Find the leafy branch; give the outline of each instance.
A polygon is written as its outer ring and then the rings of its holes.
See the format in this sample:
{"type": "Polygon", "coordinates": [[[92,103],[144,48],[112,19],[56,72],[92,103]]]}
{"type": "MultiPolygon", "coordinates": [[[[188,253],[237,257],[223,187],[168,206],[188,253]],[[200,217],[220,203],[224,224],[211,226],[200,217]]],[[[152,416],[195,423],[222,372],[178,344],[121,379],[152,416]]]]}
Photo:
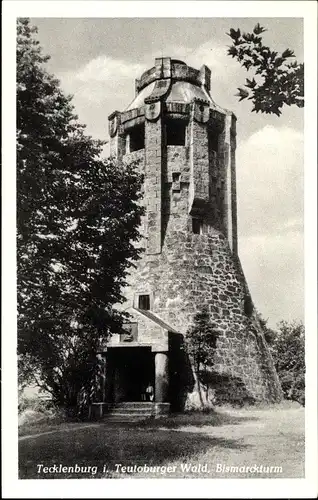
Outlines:
{"type": "Polygon", "coordinates": [[[294,58],[295,54],[292,50],[287,49],[281,54],[264,45],[261,35],[267,30],[258,23],[254,28],[252,33],[247,33],[231,28],[227,35],[232,39],[232,44],[228,49],[228,55],[237,60],[247,71],[254,70],[254,76],[250,79],[247,78],[243,88],[238,88],[238,92],[239,102],[245,99],[252,100],[254,106],[252,111],[272,114],[281,115],[281,110],[284,105],[295,105],[301,108],[304,106],[304,64],[296,61],[289,62],[289,59],[294,58]]]}

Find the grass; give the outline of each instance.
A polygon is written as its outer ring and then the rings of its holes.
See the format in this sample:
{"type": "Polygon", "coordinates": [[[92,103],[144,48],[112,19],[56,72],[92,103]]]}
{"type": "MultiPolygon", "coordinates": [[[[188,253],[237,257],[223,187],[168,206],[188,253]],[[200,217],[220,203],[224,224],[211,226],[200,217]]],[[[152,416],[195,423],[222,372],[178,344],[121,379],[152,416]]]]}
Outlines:
{"type": "Polygon", "coordinates": [[[49,425],[45,424],[26,427],[22,431],[19,446],[19,475],[20,479],[31,478],[140,478],[230,478],[263,477],[298,478],[304,477],[304,409],[296,406],[276,405],[272,407],[241,409],[222,408],[208,414],[196,413],[173,416],[168,418],[139,423],[79,423],[49,425]],[[68,466],[89,466],[97,468],[86,472],[44,473],[38,471],[38,464],[45,466],[59,465],[68,466]],[[282,472],[263,473],[239,472],[234,467],[249,466],[273,466],[282,467],[282,472]],[[118,464],[125,466],[141,466],[141,470],[124,471],[118,464]],[[219,464],[233,468],[227,472],[220,472],[219,464]],[[184,471],[183,464],[192,464],[194,470],[184,471]],[[148,471],[144,466],[157,468],[157,470],[148,471]]]}

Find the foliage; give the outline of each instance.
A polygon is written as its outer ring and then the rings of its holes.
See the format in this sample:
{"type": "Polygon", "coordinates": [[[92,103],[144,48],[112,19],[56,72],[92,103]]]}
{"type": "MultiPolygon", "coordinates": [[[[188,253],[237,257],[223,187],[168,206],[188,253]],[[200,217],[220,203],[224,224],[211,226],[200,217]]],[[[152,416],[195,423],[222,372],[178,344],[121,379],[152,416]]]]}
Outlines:
{"type": "Polygon", "coordinates": [[[283,321],[278,324],[278,329],[275,333],[272,343],[270,344],[270,348],[274,361],[277,373],[280,380],[285,399],[296,401],[304,405],[305,401],[305,332],[303,322],[289,322],[283,321]]]}
{"type": "Polygon", "coordinates": [[[45,398],[41,398],[40,396],[32,397],[26,397],[23,395],[19,400],[18,410],[20,414],[28,410],[32,410],[32,411],[46,414],[50,412],[54,411],[54,406],[52,400],[45,398]]]}
{"type": "Polygon", "coordinates": [[[39,43],[35,38],[36,28],[30,26],[28,19],[19,19],[17,26],[17,241],[18,349],[21,371],[26,376],[32,374],[45,389],[52,393],[54,400],[61,406],[75,406],[80,388],[89,385],[94,376],[96,349],[101,337],[106,338],[112,332],[120,331],[123,317],[113,306],[124,301],[120,290],[125,284],[127,269],[140,253],[132,243],[140,238],[138,229],[142,209],[139,204],[141,179],[134,165],[122,165],[100,158],[103,143],[85,135],[84,128],[78,121],[70,97],[63,94],[58,82],[45,68],[48,57],[43,55],[39,43]]]}
{"type": "Polygon", "coordinates": [[[205,308],[194,316],[193,325],[189,330],[186,337],[187,347],[187,351],[192,361],[197,372],[199,372],[201,365],[206,366],[213,364],[213,358],[216,346],[216,341],[217,337],[215,329],[211,322],[209,313],[205,308]]]}
{"type": "Polygon", "coordinates": [[[264,335],[266,341],[269,346],[273,343],[275,338],[276,338],[276,332],[272,329],[268,327],[268,320],[263,318],[261,314],[257,311],[257,315],[258,319],[263,331],[264,335]]]}
{"type": "Polygon", "coordinates": [[[212,401],[210,391],[210,373],[213,367],[214,355],[216,348],[216,344],[218,336],[218,332],[212,322],[208,310],[204,308],[194,316],[193,324],[189,329],[186,336],[186,344],[187,352],[192,362],[194,369],[196,381],[196,387],[199,397],[201,406],[207,405],[209,406],[212,401]],[[202,397],[202,387],[205,393],[205,398],[202,397]]]}
{"type": "Polygon", "coordinates": [[[254,28],[253,33],[241,33],[240,29],[235,30],[231,27],[229,35],[232,41],[232,45],[228,48],[228,54],[234,58],[248,71],[252,69],[256,78],[246,79],[245,88],[238,88],[238,96],[240,101],[246,99],[252,100],[253,104],[253,111],[270,114],[275,113],[278,117],[281,113],[281,108],[285,105],[295,105],[299,107],[304,107],[304,64],[298,64],[297,61],[287,62],[290,58],[295,57],[294,52],[287,48],[281,55],[264,44],[260,35],[266,31],[259,23],[254,28]]]}

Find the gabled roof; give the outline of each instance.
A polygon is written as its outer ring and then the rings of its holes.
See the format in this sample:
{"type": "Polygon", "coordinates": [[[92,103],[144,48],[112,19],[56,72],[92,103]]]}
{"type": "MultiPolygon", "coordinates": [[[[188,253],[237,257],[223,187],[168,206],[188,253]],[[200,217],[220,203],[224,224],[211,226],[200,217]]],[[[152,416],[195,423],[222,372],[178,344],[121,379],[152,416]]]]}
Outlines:
{"type": "Polygon", "coordinates": [[[144,316],[155,323],[162,328],[170,332],[175,333],[179,333],[179,332],[165,322],[152,312],[148,310],[141,309],[132,307],[134,308],[131,308],[136,311],[140,314],[144,316]]]}

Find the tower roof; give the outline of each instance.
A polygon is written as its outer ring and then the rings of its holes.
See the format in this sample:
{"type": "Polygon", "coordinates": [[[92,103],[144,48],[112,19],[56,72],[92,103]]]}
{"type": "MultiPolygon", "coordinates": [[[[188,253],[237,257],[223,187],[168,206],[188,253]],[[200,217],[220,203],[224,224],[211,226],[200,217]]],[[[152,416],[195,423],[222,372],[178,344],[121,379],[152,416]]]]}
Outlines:
{"type": "MultiPolygon", "coordinates": [[[[207,101],[213,106],[215,104],[211,97],[209,93],[204,87],[200,87],[196,86],[189,82],[183,81],[172,82],[169,92],[166,98],[166,102],[190,103],[194,99],[198,99],[202,100],[207,101]]],[[[126,111],[138,108],[144,105],[144,102],[147,97],[151,96],[155,86],[155,82],[152,82],[144,88],[141,91],[134,99],[126,109],[126,111]]]]}
{"type": "Polygon", "coordinates": [[[185,103],[189,103],[195,100],[201,100],[206,102],[213,108],[221,110],[215,103],[210,94],[210,81],[211,71],[207,66],[203,65],[200,70],[191,67],[181,60],[164,57],[155,59],[155,66],[144,72],[139,79],[136,80],[136,96],[126,109],[126,111],[142,107],[145,103],[145,99],[157,100],[157,94],[167,102],[185,103]]]}

